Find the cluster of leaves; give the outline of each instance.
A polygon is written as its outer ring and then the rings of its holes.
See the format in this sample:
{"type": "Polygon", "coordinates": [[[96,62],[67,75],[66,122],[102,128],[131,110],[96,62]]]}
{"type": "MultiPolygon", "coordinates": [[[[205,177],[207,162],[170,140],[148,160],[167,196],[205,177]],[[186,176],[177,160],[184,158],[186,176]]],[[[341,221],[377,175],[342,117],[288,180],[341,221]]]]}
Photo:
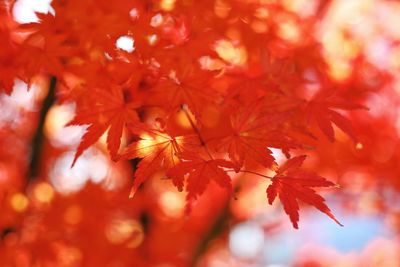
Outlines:
{"type": "MultiPolygon", "coordinates": [[[[57,77],[57,101],[76,103],[76,116],[68,125],[87,125],[87,129],[77,149],[73,165],[87,148],[93,145],[105,134],[109,154],[113,160],[125,160],[140,159],[135,174],[131,196],[153,175],[162,171],[179,190],[187,190],[188,211],[194,201],[204,192],[211,181],[232,192],[232,178],[235,173],[251,173],[272,181],[266,192],[270,204],[278,196],[294,227],[298,228],[299,214],[298,199],[314,206],[337,222],[321,196],[314,191],[313,187],[331,187],[335,184],[314,173],[300,168],[307,156],[293,156],[315,146],[317,137],[335,141],[335,125],[356,142],[351,125],[342,112],[362,107],[344,96],[347,88],[338,89],[328,75],[320,46],[312,34],[317,16],[301,20],[273,1],[164,1],[106,1],[57,0],[52,3],[53,13],[37,14],[39,22],[18,25],[11,17],[12,1],[6,1],[0,9],[0,86],[6,93],[11,93],[14,77],[29,82],[33,76],[41,74],[57,77]],[[279,34],[279,25],[284,20],[298,22],[298,30],[304,37],[298,40],[287,40],[279,34]],[[289,160],[280,167],[270,149],[280,149],[289,160]],[[134,45],[129,49],[122,49],[115,44],[120,37],[128,38],[134,45]],[[277,173],[271,178],[264,174],[271,170],[277,173]],[[310,97],[311,88],[318,88],[310,97]]],[[[316,11],[321,13],[324,8],[322,3],[316,11]]]]}

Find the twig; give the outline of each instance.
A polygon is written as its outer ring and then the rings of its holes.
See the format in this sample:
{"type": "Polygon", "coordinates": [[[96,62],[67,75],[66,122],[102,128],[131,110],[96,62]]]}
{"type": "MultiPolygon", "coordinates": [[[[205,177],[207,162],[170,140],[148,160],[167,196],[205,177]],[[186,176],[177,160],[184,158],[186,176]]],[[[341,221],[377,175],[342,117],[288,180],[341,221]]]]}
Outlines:
{"type": "Polygon", "coordinates": [[[205,150],[210,158],[211,159],[213,159],[213,157],[210,152],[204,139],[200,131],[197,126],[196,126],[189,113],[186,106],[182,105],[181,108],[184,112],[188,120],[189,121],[192,128],[195,132],[198,137],[202,147],[204,147],[205,150]]]}
{"type": "Polygon", "coordinates": [[[260,173],[248,170],[241,170],[237,171],[233,170],[227,170],[227,172],[233,172],[248,173],[259,176],[265,178],[273,180],[272,179],[274,178],[266,175],[260,174],[260,173]]]}

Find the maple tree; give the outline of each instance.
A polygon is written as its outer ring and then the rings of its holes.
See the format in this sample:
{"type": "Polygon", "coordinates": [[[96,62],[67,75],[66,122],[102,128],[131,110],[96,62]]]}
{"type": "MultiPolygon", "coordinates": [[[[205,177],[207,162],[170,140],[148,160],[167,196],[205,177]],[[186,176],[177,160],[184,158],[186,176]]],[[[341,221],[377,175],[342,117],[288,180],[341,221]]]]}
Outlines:
{"type": "MultiPolygon", "coordinates": [[[[367,142],[359,117],[368,116],[367,94],[391,82],[379,68],[373,70],[376,75],[375,84],[370,88],[357,73],[340,81],[335,78],[326,59],[323,45],[311,34],[329,7],[329,1],[318,1],[313,16],[301,17],[277,1],[237,0],[173,1],[139,0],[135,1],[54,0],[48,13],[36,13],[37,22],[18,23],[13,16],[14,0],[0,2],[0,89],[3,94],[10,95],[17,79],[31,86],[40,83],[45,93],[41,102],[43,114],[35,117],[36,124],[26,134],[36,145],[31,154],[30,164],[22,164],[28,174],[27,185],[39,177],[46,177],[50,167],[42,162],[56,150],[40,138],[48,109],[55,104],[74,104],[74,116],[64,127],[86,127],[68,167],[75,167],[89,149],[104,142],[103,151],[116,164],[131,164],[133,181],[130,185],[130,193],[124,189],[119,195],[107,194],[111,201],[128,208],[139,217],[143,209],[155,209],[150,196],[139,193],[146,191],[147,184],[156,179],[168,182],[186,195],[186,215],[190,218],[203,204],[199,200],[209,191],[219,193],[214,198],[223,202],[207,215],[198,215],[204,220],[224,209],[224,202],[234,197],[246,178],[268,180],[265,195],[265,203],[272,204],[278,199],[294,228],[299,228],[299,211],[302,204],[313,206],[340,225],[317,188],[328,188],[340,195],[340,181],[316,174],[331,161],[325,152],[340,136],[342,149],[339,156],[346,159],[349,150],[358,148],[367,142]],[[321,167],[308,164],[309,158],[317,155],[321,160],[321,167]],[[355,130],[352,120],[358,122],[355,130]],[[40,134],[36,139],[35,130],[40,134]]],[[[141,266],[152,266],[146,259],[138,256],[137,263],[141,266]]],[[[188,228],[201,232],[204,228],[189,224],[188,228]]],[[[177,265],[188,266],[183,260],[173,258],[177,265]]],[[[89,188],[88,193],[99,195],[97,189],[89,188]]],[[[169,256],[159,252],[159,258],[164,259],[169,256]]],[[[7,158],[7,151],[2,151],[1,157],[7,158]]],[[[100,263],[93,260],[88,266],[100,263]]],[[[183,236],[181,243],[189,243],[183,236]]],[[[364,154],[357,159],[362,162],[364,154]]],[[[358,61],[365,62],[361,55],[358,61]]]]}

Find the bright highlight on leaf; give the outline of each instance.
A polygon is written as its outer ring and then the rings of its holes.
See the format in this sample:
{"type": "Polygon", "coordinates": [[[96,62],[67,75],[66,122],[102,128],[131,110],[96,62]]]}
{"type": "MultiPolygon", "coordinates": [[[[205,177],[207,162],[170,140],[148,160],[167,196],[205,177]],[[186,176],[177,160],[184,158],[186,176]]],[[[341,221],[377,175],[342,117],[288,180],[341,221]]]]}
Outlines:
{"type": "Polygon", "coordinates": [[[190,142],[191,138],[182,136],[172,137],[162,132],[155,130],[150,130],[148,134],[144,134],[140,140],[132,143],[124,149],[120,156],[120,159],[127,159],[142,158],[135,173],[134,183],[129,197],[133,197],[139,186],[157,172],[161,168],[168,169],[177,165],[180,161],[178,154],[182,152],[190,142]]]}

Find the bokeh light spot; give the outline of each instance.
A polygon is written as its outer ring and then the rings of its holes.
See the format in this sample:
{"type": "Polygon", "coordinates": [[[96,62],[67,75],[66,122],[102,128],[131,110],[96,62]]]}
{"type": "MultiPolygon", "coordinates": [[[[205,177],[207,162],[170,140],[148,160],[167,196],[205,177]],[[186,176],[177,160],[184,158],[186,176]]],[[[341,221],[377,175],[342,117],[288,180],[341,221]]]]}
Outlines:
{"type": "Polygon", "coordinates": [[[16,211],[21,213],[25,211],[28,208],[29,202],[28,198],[23,194],[21,193],[14,193],[16,194],[12,195],[10,202],[11,207],[16,211]]]}
{"type": "Polygon", "coordinates": [[[44,183],[39,183],[39,184],[35,186],[34,191],[33,190],[35,199],[42,203],[49,203],[53,200],[54,196],[54,192],[53,188],[50,184],[43,182],[44,183]]]}
{"type": "Polygon", "coordinates": [[[64,213],[64,217],[63,215],[64,220],[67,224],[74,225],[78,224],[82,219],[82,210],[80,206],[78,205],[72,205],[68,207],[64,213]]]}

